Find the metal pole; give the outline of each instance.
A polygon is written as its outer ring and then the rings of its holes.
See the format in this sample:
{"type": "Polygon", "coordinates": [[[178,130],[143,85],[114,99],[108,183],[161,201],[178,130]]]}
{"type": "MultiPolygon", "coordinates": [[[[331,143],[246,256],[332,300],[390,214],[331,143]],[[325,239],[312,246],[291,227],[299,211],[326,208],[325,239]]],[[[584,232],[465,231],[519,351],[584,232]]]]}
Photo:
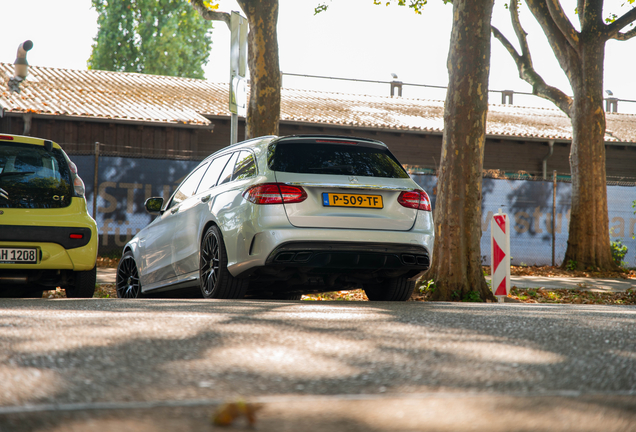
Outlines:
{"type": "Polygon", "coordinates": [[[95,220],[97,219],[96,209],[97,209],[98,182],[99,154],[99,142],[95,142],[94,172],[93,193],[93,213],[92,215],[95,220]]]}
{"type": "Polygon", "coordinates": [[[238,114],[232,112],[231,117],[231,137],[230,144],[234,144],[238,142],[238,114]]]}
{"type": "Polygon", "coordinates": [[[556,201],[557,179],[557,171],[553,169],[553,195],[552,218],[552,266],[555,267],[555,239],[556,235],[555,231],[556,225],[555,221],[556,217],[556,201]]]}

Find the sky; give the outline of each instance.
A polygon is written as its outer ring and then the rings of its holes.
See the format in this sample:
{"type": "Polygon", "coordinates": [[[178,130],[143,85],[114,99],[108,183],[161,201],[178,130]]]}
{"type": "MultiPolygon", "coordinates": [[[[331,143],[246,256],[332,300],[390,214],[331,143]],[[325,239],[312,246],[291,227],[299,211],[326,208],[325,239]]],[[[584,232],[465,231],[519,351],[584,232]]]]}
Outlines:
{"type": "MultiPolygon", "coordinates": [[[[283,87],[290,88],[388,96],[393,72],[403,83],[437,86],[446,86],[448,82],[446,63],[452,22],[452,5],[444,5],[441,0],[430,0],[422,15],[416,15],[410,8],[394,6],[374,6],[372,0],[332,0],[327,11],[314,17],[314,8],[321,0],[280,0],[278,30],[280,66],[283,73],[383,81],[379,84],[298,77],[283,75],[283,87]]],[[[14,62],[18,45],[29,38],[35,46],[27,55],[31,65],[76,69],[85,69],[97,28],[97,13],[92,9],[90,0],[0,0],[0,12],[4,19],[0,31],[0,62],[14,62]]],[[[606,44],[605,89],[612,91],[615,97],[635,102],[619,102],[619,112],[636,114],[636,38],[626,42],[610,41],[606,44]]],[[[528,10],[521,9],[521,19],[528,36],[535,67],[548,83],[571,95],[571,89],[540,28],[528,10]]],[[[514,62],[498,41],[493,38],[489,89],[531,92],[531,86],[520,79],[514,62]]],[[[217,22],[213,31],[213,45],[209,63],[204,67],[206,79],[216,82],[228,82],[230,33],[225,24],[217,22]]],[[[504,0],[496,0],[492,21],[512,42],[516,42],[504,0]]],[[[403,97],[422,99],[444,100],[445,90],[404,85],[403,97]]],[[[553,104],[536,97],[517,95],[513,98],[516,105],[554,108],[553,104]]],[[[575,26],[579,22],[573,13],[577,0],[561,0],[575,26]]],[[[620,7],[626,0],[606,0],[606,12],[617,11],[622,14],[620,7]]],[[[220,11],[240,10],[235,0],[220,0],[220,11]]],[[[490,92],[489,103],[501,103],[501,93],[490,92]]]]}

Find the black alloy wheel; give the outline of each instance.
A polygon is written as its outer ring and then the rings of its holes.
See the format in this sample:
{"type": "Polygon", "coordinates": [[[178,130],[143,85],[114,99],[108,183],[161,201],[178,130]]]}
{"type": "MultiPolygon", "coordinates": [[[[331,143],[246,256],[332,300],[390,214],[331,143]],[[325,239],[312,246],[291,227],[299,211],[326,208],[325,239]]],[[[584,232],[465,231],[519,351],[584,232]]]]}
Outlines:
{"type": "Polygon", "coordinates": [[[248,280],[234,278],[229,272],[227,268],[227,256],[221,232],[217,226],[210,226],[205,233],[201,244],[200,255],[200,286],[203,297],[209,299],[213,298],[226,299],[236,299],[244,297],[248,286],[248,280]]]}
{"type": "Polygon", "coordinates": [[[216,231],[211,226],[207,231],[202,242],[200,254],[200,280],[202,293],[205,298],[212,298],[218,285],[220,256],[219,258],[219,240],[216,231]]]}
{"type": "Polygon", "coordinates": [[[131,252],[127,251],[122,257],[118,265],[116,281],[116,290],[118,298],[141,298],[141,284],[139,278],[138,270],[133,256],[131,252]]]}

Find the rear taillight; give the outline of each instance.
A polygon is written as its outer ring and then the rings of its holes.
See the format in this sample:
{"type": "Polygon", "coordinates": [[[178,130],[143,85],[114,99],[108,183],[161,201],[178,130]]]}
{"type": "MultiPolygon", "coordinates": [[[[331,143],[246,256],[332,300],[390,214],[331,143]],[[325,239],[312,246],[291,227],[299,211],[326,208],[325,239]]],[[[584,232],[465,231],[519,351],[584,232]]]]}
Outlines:
{"type": "Polygon", "coordinates": [[[251,187],[243,193],[245,199],[255,204],[280,204],[285,203],[287,204],[303,202],[307,197],[305,190],[301,187],[288,185],[280,183],[266,183],[251,187]]]}
{"type": "Polygon", "coordinates": [[[426,192],[421,190],[415,190],[413,191],[401,192],[398,198],[398,202],[404,207],[427,211],[431,211],[430,200],[426,192]]]}
{"type": "Polygon", "coordinates": [[[79,176],[78,171],[76,164],[69,160],[69,167],[71,171],[72,175],[75,194],[76,196],[83,197],[85,196],[85,186],[82,180],[79,176]]]}
{"type": "Polygon", "coordinates": [[[71,161],[69,161],[69,167],[72,173],[72,174],[77,175],[78,172],[77,167],[75,163],[71,161]]]}
{"type": "Polygon", "coordinates": [[[76,196],[83,197],[85,196],[85,186],[82,180],[79,176],[75,175],[74,174],[73,186],[74,184],[74,189],[76,196]]]}

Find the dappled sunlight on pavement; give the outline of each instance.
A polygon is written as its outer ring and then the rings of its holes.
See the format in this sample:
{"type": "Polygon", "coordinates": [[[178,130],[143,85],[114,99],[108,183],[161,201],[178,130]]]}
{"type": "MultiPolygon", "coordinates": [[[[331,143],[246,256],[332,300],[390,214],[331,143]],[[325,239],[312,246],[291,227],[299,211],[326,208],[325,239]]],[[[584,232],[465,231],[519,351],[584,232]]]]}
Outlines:
{"type": "MultiPolygon", "coordinates": [[[[636,370],[636,308],[628,307],[557,305],[428,303],[247,301],[176,299],[127,300],[109,299],[77,300],[5,300],[0,309],[0,381],[0,426],[8,408],[68,405],[68,412],[96,410],[110,426],[166,429],[166,425],[149,413],[155,405],[186,411],[239,396],[266,403],[258,430],[277,430],[274,424],[302,425],[302,415],[334,430],[408,430],[422,424],[453,430],[459,420],[474,423],[476,430],[486,430],[487,420],[497,419],[496,410],[502,407],[514,421],[533,422],[533,412],[522,401],[544,407],[542,398],[557,396],[567,418],[590,419],[579,431],[600,423],[587,413],[581,396],[628,397],[634,403],[636,384],[632,371],[636,370]],[[97,408],[112,403],[111,410],[141,409],[139,419],[127,414],[116,420],[97,408]],[[439,414],[445,407],[463,411],[444,419],[439,414]],[[329,410],[329,421],[321,417],[317,405],[329,410]],[[286,398],[284,404],[274,398],[286,398]]],[[[615,407],[593,401],[596,411],[621,419],[615,407]]],[[[82,427],[84,421],[71,414],[59,431],[82,427]]],[[[549,423],[536,420],[539,431],[549,423]]]]}

